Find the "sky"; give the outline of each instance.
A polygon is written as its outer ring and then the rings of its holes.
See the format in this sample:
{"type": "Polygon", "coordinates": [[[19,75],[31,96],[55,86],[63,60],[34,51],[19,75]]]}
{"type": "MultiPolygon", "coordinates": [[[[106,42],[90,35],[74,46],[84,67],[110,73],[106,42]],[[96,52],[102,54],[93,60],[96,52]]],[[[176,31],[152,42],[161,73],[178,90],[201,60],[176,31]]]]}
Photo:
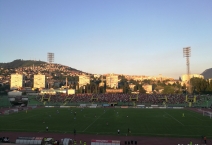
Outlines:
{"type": "Polygon", "coordinates": [[[186,73],[186,58],[183,57],[183,48],[187,47],[191,47],[190,67],[191,73],[201,74],[205,69],[212,68],[212,0],[111,0],[15,0],[0,0],[0,63],[10,62],[16,59],[47,61],[47,52],[54,53],[54,63],[62,64],[88,73],[99,74],[113,73],[118,74],[155,76],[161,75],[178,79],[181,75],[186,73]]]}

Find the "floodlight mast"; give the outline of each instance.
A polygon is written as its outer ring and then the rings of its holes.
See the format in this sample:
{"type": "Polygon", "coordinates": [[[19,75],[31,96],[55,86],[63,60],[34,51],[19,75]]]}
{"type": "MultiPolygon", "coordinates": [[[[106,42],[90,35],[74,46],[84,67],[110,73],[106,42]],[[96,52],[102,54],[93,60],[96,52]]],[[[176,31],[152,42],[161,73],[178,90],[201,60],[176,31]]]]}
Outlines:
{"type": "Polygon", "coordinates": [[[190,47],[186,47],[184,48],[183,49],[183,56],[186,57],[187,72],[188,86],[188,92],[191,93],[191,89],[190,78],[190,62],[189,58],[191,55],[191,51],[190,47]]]}
{"type": "Polygon", "coordinates": [[[48,79],[49,77],[48,84],[48,89],[49,87],[49,82],[51,79],[50,80],[51,72],[51,65],[54,61],[54,53],[50,53],[50,51],[47,55],[47,60],[50,65],[49,71],[49,75],[48,79]]]}
{"type": "Polygon", "coordinates": [[[47,55],[48,59],[47,57],[48,60],[49,65],[50,64],[54,62],[54,53],[48,53],[47,55]]]}

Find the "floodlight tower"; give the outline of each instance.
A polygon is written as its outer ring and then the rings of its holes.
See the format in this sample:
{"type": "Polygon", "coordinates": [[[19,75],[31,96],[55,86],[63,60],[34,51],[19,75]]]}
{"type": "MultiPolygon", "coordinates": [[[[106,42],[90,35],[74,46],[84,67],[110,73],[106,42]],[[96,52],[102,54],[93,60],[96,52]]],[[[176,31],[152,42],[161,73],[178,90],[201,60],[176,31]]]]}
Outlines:
{"type": "Polygon", "coordinates": [[[191,93],[191,89],[190,78],[190,62],[189,58],[191,55],[191,51],[190,47],[186,47],[184,48],[183,49],[183,56],[186,57],[187,72],[188,84],[188,92],[191,93]]]}
{"type": "Polygon", "coordinates": [[[54,53],[48,53],[47,56],[47,60],[49,64],[50,64],[54,62],[54,53]]]}
{"type": "Polygon", "coordinates": [[[50,53],[50,51],[47,55],[47,60],[50,65],[49,72],[48,83],[48,87],[49,89],[49,84],[51,73],[51,65],[54,61],[54,53],[50,53]]]}

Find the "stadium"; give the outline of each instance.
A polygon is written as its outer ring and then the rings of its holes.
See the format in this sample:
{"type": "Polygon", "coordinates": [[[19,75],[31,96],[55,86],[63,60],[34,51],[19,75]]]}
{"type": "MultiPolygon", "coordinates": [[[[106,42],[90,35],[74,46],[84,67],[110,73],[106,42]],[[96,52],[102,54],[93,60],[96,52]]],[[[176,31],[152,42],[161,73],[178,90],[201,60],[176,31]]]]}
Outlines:
{"type": "Polygon", "coordinates": [[[198,95],[194,96],[185,95],[181,94],[177,95],[139,94],[134,95],[130,94],[84,94],[68,95],[58,94],[56,95],[42,95],[23,97],[20,96],[14,99],[8,98],[8,96],[0,96],[1,115],[0,116],[0,137],[3,138],[8,137],[10,141],[9,142],[20,144],[48,144],[43,140],[45,139],[54,140],[50,144],[69,144],[106,145],[130,145],[134,144],[143,145],[150,144],[154,145],[183,144],[188,144],[192,141],[195,144],[204,144],[204,137],[207,137],[207,144],[212,143],[211,122],[212,124],[212,112],[211,108],[212,100],[212,96],[206,95],[202,96],[198,95]]]}

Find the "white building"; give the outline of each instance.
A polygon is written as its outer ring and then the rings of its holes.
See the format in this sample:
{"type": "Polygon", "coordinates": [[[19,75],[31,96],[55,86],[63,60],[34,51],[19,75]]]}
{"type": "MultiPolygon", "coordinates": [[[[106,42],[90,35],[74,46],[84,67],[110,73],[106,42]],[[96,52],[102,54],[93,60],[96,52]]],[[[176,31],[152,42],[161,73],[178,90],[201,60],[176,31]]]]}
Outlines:
{"type": "Polygon", "coordinates": [[[143,85],[142,87],[143,87],[145,91],[146,89],[146,93],[152,93],[152,85],[143,85]]]}
{"type": "Polygon", "coordinates": [[[131,91],[135,91],[134,90],[135,85],[131,83],[130,85],[129,83],[129,86],[131,90],[131,91]]]}
{"type": "MultiPolygon", "coordinates": [[[[190,79],[196,77],[196,78],[200,78],[204,79],[204,76],[199,74],[190,74],[189,77],[190,75],[190,79]]],[[[181,77],[182,82],[187,82],[188,80],[188,75],[187,74],[183,74],[181,77]]]]}
{"type": "Polygon", "coordinates": [[[18,89],[22,87],[23,87],[23,75],[21,74],[16,74],[18,73],[14,74],[11,74],[11,79],[10,88],[11,90],[18,89]]]}
{"type": "Polygon", "coordinates": [[[45,75],[44,75],[38,74],[40,75],[34,75],[34,88],[45,88],[45,75]]]}
{"type": "Polygon", "coordinates": [[[79,87],[86,86],[84,85],[90,84],[90,77],[85,75],[80,75],[79,78],[79,87]]]}
{"type": "Polygon", "coordinates": [[[107,76],[106,77],[106,86],[107,86],[111,88],[116,88],[114,89],[118,88],[118,75],[111,74],[107,76]]]}

